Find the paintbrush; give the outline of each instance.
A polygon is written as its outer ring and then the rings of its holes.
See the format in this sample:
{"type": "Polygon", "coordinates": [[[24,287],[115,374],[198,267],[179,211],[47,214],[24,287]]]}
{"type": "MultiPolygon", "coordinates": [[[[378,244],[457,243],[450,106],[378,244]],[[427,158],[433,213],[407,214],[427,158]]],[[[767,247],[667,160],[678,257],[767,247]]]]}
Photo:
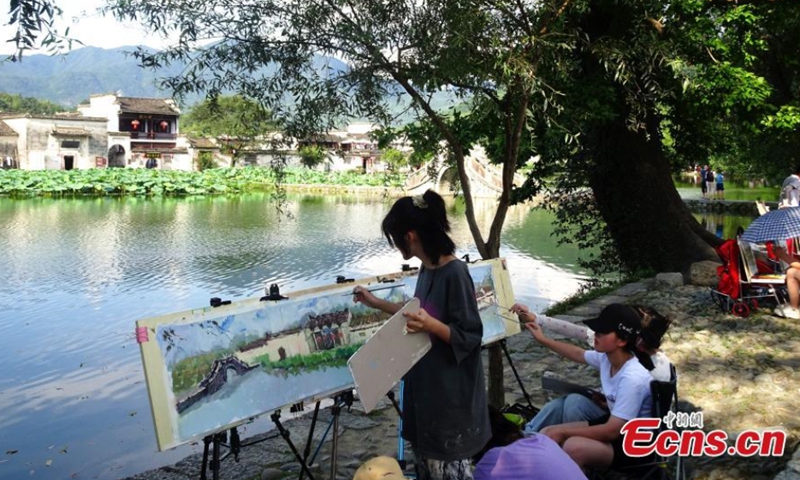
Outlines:
{"type": "MultiPolygon", "coordinates": [[[[404,284],[394,284],[392,285],[384,286],[371,289],[367,289],[367,291],[372,292],[388,289],[399,287],[403,287],[406,285],[404,284]]],[[[352,292],[350,293],[344,294],[341,296],[351,296],[357,294],[356,292],[352,292]]]]}

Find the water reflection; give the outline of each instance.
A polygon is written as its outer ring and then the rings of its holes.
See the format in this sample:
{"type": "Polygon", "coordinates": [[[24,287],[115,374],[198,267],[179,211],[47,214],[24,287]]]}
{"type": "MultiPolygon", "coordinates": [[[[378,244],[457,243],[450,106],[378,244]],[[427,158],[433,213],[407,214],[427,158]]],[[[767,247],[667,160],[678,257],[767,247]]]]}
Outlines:
{"type": "Polygon", "coordinates": [[[722,239],[728,239],[735,238],[739,229],[745,230],[754,219],[754,217],[745,215],[736,215],[708,212],[706,213],[694,213],[693,215],[705,229],[713,233],[718,237],[722,239]]]}
{"type": "MultiPolygon", "coordinates": [[[[136,319],[207,305],[210,296],[234,299],[261,295],[265,284],[278,283],[284,293],[334,282],[337,275],[359,278],[398,270],[403,258],[380,236],[380,223],[391,201],[354,196],[292,197],[287,209],[291,217],[279,216],[265,193],[229,198],[143,199],[133,198],[0,200],[0,355],[4,368],[0,380],[0,451],[18,451],[1,458],[0,478],[21,478],[118,478],[175,461],[200,447],[187,446],[157,454],[138,348],[132,335],[136,319]]],[[[508,258],[516,297],[539,309],[575,291],[582,273],[575,267],[576,249],[556,246],[549,214],[520,207],[509,212],[502,255],[508,258]]],[[[463,216],[463,205],[449,203],[459,255],[479,258],[463,216]]],[[[475,203],[480,224],[488,231],[495,202],[481,201],[475,203]]],[[[268,425],[263,421],[245,429],[247,435],[268,425]]]]}
{"type": "MultiPolygon", "coordinates": [[[[725,200],[742,200],[753,201],[758,200],[770,202],[778,200],[780,192],[779,186],[770,187],[755,183],[756,182],[741,183],[725,181],[725,200]]],[[[682,179],[675,179],[674,183],[678,192],[683,199],[693,199],[697,200],[702,198],[700,184],[695,182],[689,182],[682,179]]]]}

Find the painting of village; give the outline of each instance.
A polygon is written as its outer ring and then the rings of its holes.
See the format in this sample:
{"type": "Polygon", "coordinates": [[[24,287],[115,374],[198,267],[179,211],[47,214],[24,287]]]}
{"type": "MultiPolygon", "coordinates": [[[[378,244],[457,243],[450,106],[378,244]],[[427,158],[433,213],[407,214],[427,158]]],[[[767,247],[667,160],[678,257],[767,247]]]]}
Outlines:
{"type": "MultiPolygon", "coordinates": [[[[351,388],[354,384],[346,362],[390,316],[352,301],[352,286],[335,285],[306,294],[300,293],[282,301],[259,301],[251,299],[215,309],[209,308],[141,321],[137,325],[151,329],[150,341],[141,344],[142,352],[160,449],[171,448],[258,416],[299,402],[317,399],[351,388]]],[[[497,275],[504,272],[495,261],[475,265],[470,268],[484,325],[484,343],[489,343],[519,331],[519,325],[504,318],[504,302],[499,301],[497,275]]],[[[367,284],[367,288],[376,288],[375,295],[392,302],[403,303],[413,297],[417,276],[401,276],[392,284],[367,284]]]]}

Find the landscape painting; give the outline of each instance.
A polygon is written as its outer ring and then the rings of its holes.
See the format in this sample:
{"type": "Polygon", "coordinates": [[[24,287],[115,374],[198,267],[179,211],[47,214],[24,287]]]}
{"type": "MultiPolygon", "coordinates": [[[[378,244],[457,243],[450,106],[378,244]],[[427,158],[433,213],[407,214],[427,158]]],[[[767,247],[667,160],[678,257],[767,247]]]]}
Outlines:
{"type": "MultiPolygon", "coordinates": [[[[137,328],[159,446],[162,451],[245,422],[252,418],[299,402],[321,399],[352,387],[353,381],[346,362],[390,316],[352,301],[353,284],[362,284],[375,291],[375,295],[393,302],[404,303],[413,296],[417,276],[398,273],[343,285],[333,285],[287,295],[288,299],[276,301],[253,298],[214,308],[210,307],[138,321],[137,328]]],[[[519,332],[519,324],[504,313],[513,301],[507,270],[502,259],[470,265],[484,328],[484,343],[489,343],[519,332]]]]}

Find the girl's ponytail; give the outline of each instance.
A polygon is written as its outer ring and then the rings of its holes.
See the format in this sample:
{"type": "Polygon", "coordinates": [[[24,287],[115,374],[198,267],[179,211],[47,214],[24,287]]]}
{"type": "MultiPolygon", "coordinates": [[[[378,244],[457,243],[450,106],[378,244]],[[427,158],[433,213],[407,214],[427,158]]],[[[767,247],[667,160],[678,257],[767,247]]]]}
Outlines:
{"type": "Polygon", "coordinates": [[[447,217],[445,201],[441,196],[432,190],[426,190],[422,196],[423,201],[427,206],[428,219],[436,225],[439,229],[445,233],[449,233],[451,228],[447,217]]]}
{"type": "Polygon", "coordinates": [[[649,371],[654,370],[655,366],[650,355],[640,350],[634,346],[632,352],[637,358],[642,366],[643,366],[649,371]]]}
{"type": "Polygon", "coordinates": [[[396,201],[384,219],[381,228],[390,245],[394,246],[405,253],[409,253],[409,246],[405,236],[410,231],[415,231],[419,237],[424,251],[426,255],[434,265],[438,264],[440,257],[444,255],[452,255],[455,251],[455,244],[448,235],[451,229],[446,210],[444,199],[435,191],[427,190],[424,194],[404,197],[396,201]]]}

